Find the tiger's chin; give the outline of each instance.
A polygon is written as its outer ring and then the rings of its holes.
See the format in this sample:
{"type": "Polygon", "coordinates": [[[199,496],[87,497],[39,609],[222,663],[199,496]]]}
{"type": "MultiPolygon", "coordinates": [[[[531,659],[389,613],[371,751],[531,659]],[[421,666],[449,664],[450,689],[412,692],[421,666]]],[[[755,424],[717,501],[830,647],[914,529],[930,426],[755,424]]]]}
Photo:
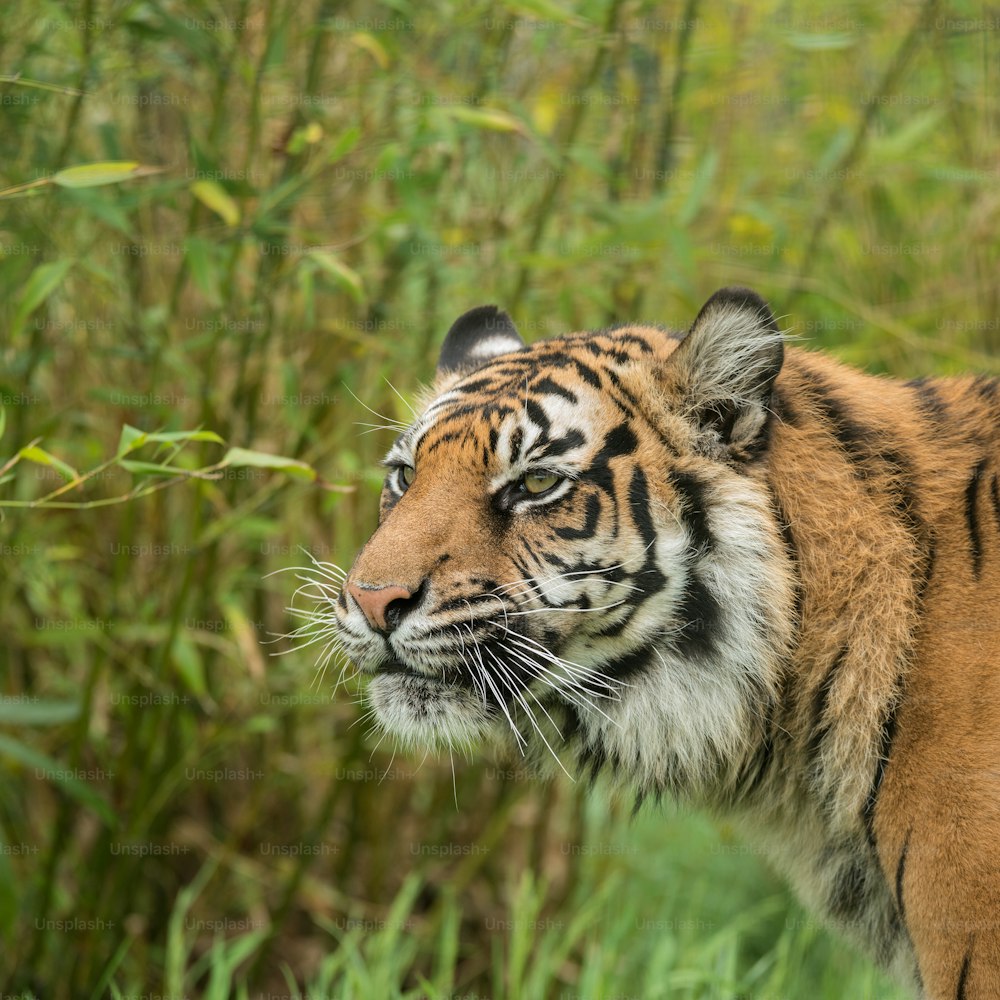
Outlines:
{"type": "Polygon", "coordinates": [[[453,746],[467,748],[480,742],[496,729],[497,714],[472,691],[460,685],[409,673],[381,673],[371,680],[367,689],[368,698],[380,727],[404,743],[416,747],[453,746]]]}

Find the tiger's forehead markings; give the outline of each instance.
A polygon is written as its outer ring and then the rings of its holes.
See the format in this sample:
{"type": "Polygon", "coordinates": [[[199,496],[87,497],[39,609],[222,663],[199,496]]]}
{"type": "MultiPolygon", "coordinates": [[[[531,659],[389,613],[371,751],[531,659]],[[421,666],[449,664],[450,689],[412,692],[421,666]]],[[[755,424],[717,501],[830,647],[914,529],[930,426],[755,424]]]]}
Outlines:
{"type": "Polygon", "coordinates": [[[476,449],[485,468],[498,464],[503,468],[523,466],[526,462],[559,459],[564,462],[572,459],[572,452],[586,444],[587,412],[580,409],[580,393],[547,374],[519,386],[511,380],[505,388],[496,387],[476,402],[457,398],[450,406],[439,411],[436,419],[417,436],[413,451],[424,460],[449,444],[460,442],[476,449]]]}
{"type": "Polygon", "coordinates": [[[621,381],[620,371],[655,351],[651,341],[663,334],[653,330],[640,333],[626,329],[579,336],[575,335],[539,342],[522,351],[503,355],[466,376],[430,405],[411,433],[412,451],[426,457],[440,448],[460,442],[476,446],[485,467],[495,455],[508,465],[567,456],[587,442],[584,433],[590,412],[581,408],[582,394],[596,390],[627,415],[634,416],[639,403],[621,381]]]}

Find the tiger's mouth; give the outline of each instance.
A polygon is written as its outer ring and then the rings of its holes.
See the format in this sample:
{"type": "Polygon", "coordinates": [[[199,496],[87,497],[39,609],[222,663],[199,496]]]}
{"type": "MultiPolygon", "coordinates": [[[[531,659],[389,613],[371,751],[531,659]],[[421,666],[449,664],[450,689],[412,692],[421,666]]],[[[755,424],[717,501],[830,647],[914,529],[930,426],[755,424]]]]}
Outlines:
{"type": "Polygon", "coordinates": [[[389,658],[383,661],[376,666],[367,668],[367,671],[375,676],[384,675],[397,675],[421,681],[444,686],[451,686],[467,684],[469,678],[463,678],[457,665],[449,663],[442,663],[438,666],[423,670],[406,663],[395,654],[391,654],[389,658]]]}
{"type": "Polygon", "coordinates": [[[504,678],[501,682],[496,676],[496,665],[489,669],[462,655],[436,659],[420,658],[419,664],[409,663],[391,650],[388,658],[368,671],[375,677],[394,678],[407,685],[412,694],[419,692],[426,697],[433,697],[442,692],[461,692],[473,696],[483,710],[502,709],[518,699],[534,678],[521,671],[514,671],[508,664],[504,669],[504,678]]]}
{"type": "Polygon", "coordinates": [[[390,658],[380,663],[376,667],[370,668],[370,672],[377,674],[403,674],[422,679],[431,680],[440,680],[433,675],[424,673],[405,663],[393,654],[390,658]]]}
{"type": "Polygon", "coordinates": [[[466,662],[448,657],[433,658],[425,656],[415,657],[410,661],[389,647],[384,658],[369,661],[359,664],[361,671],[370,678],[369,685],[382,678],[387,691],[391,685],[409,692],[411,699],[432,698],[439,694],[459,691],[474,694],[484,706],[499,705],[491,696],[489,686],[477,680],[466,662]]]}

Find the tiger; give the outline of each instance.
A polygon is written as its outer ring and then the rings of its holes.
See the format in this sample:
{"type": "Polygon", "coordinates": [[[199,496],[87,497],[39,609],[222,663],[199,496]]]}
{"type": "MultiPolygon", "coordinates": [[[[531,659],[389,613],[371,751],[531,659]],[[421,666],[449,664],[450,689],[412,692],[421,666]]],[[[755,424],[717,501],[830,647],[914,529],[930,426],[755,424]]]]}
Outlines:
{"type": "Polygon", "coordinates": [[[769,856],[809,911],[851,940],[916,996],[932,1000],[996,1000],[1000,995],[1000,399],[997,378],[974,376],[901,380],[864,373],[795,342],[757,292],[732,286],[711,295],[686,332],[635,323],[525,343],[510,316],[496,306],[475,307],[453,323],[443,342],[432,387],[387,453],[378,525],[329,600],[341,650],[362,674],[377,724],[406,743],[463,748],[488,740],[591,779],[603,773],[642,801],[666,796],[723,818],[769,856]]]}

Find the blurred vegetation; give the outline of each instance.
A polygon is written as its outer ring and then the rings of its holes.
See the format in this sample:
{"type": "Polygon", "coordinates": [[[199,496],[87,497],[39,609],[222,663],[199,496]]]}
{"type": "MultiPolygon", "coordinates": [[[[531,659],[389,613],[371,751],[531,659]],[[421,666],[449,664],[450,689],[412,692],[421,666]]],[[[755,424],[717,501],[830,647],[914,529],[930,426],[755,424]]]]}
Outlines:
{"type": "Polygon", "coordinates": [[[346,566],[374,524],[384,434],[358,425],[408,417],[405,401],[432,372],[436,348],[453,317],[474,304],[500,302],[530,338],[629,318],[685,326],[716,287],[745,282],[770,298],[788,330],[860,366],[900,374],[999,369],[998,53],[995,15],[978,3],[683,2],[526,0],[522,3],[113,0],[11,0],[0,23],[0,394],[6,423],[0,445],[0,985],[10,996],[162,996],[891,997],[894,989],[815,927],[753,855],[701,820],[651,808],[628,824],[627,806],[564,781],[543,785],[504,763],[409,759],[368,738],[356,705],[314,674],[311,656],[267,639],[299,624],[285,610],[295,583],[279,571],[313,556],[346,566]],[[304,463],[224,462],[222,444],[304,463]],[[76,167],[109,161],[111,174],[81,187],[76,167]],[[120,442],[153,435],[123,464],[120,442]],[[56,492],[69,509],[29,503],[56,492]]]}

